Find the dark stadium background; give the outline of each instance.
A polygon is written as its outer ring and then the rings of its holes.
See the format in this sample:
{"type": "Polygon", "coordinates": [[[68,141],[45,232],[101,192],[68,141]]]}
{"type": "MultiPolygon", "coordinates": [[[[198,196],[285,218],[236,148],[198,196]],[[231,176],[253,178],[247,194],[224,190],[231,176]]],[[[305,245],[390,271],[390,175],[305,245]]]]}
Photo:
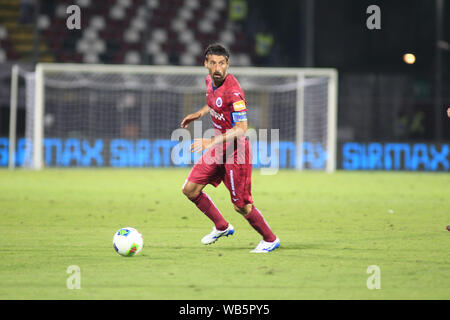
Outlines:
{"type": "MultiPolygon", "coordinates": [[[[444,0],[442,10],[437,10],[438,1],[406,0],[395,1],[329,0],[274,1],[270,0],[228,0],[211,32],[204,34],[196,29],[204,11],[211,1],[199,0],[199,7],[189,26],[203,47],[210,42],[218,40],[222,29],[230,21],[236,37],[231,48],[232,55],[246,55],[248,65],[271,67],[335,67],[339,73],[338,128],[338,142],[419,142],[440,144],[450,140],[449,120],[445,111],[450,105],[450,78],[449,74],[450,50],[450,3],[444,0]],[[366,21],[370,15],[365,12],[369,5],[378,5],[381,10],[381,30],[368,30],[366,21]],[[403,60],[404,53],[413,53],[417,59],[414,64],[406,64],[403,60]]],[[[77,49],[77,42],[83,35],[83,31],[94,15],[109,16],[115,1],[95,1],[47,0],[38,2],[19,0],[0,0],[0,26],[7,32],[0,36],[0,48],[3,52],[0,58],[0,137],[7,137],[9,123],[9,93],[11,65],[17,62],[30,69],[36,61],[54,62],[85,62],[77,49]],[[64,15],[58,14],[58,5],[88,3],[82,10],[82,30],[66,30],[64,15]],[[39,14],[35,16],[33,3],[38,3],[39,14]]],[[[105,49],[98,57],[98,63],[112,64],[127,63],[126,54],[128,49],[139,52],[138,64],[154,64],[155,57],[147,53],[142,40],[127,44],[122,34],[132,21],[126,18],[134,17],[138,6],[152,1],[136,0],[129,3],[121,23],[108,24],[107,17],[105,31],[98,34],[105,42],[105,49]]],[[[146,38],[151,27],[167,28],[169,41],[163,48],[168,58],[167,63],[174,65],[187,64],[179,59],[185,48],[170,31],[176,9],[183,0],[154,1],[157,12],[150,20],[149,25],[139,35],[141,40],[146,38]]],[[[18,137],[24,134],[24,106],[22,98],[19,102],[18,125],[18,137]]],[[[195,56],[190,65],[202,65],[202,53],[195,56]]]]}

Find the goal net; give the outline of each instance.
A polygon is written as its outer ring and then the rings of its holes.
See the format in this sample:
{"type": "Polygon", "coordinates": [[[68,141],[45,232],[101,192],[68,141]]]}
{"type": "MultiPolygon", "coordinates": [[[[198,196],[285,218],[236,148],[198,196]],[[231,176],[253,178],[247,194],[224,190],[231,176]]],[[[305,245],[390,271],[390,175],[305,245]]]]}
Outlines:
{"type": "MultiPolygon", "coordinates": [[[[173,138],[174,131],[180,128],[181,120],[188,114],[196,111],[205,105],[205,77],[208,71],[202,67],[67,64],[44,64],[37,64],[35,73],[27,78],[27,100],[25,150],[26,159],[21,162],[23,166],[39,169],[46,167],[104,167],[155,167],[186,166],[194,163],[197,155],[192,155],[180,162],[173,159],[173,149],[182,142],[173,138]]],[[[230,67],[229,72],[237,78],[246,96],[249,131],[256,139],[252,139],[253,167],[269,167],[334,171],[336,166],[337,71],[332,69],[254,68],[230,67]]],[[[188,129],[192,139],[199,137],[212,126],[209,116],[205,116],[188,129]]],[[[183,142],[189,144],[190,140],[183,142]]]]}

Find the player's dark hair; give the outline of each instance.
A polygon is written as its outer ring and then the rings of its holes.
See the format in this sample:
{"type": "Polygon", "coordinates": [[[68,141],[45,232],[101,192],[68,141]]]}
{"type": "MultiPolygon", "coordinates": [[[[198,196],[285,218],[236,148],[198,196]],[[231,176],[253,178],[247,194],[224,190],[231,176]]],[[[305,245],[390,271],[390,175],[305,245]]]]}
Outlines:
{"type": "Polygon", "coordinates": [[[207,60],[209,55],[214,55],[223,56],[229,59],[229,51],[222,45],[217,43],[213,43],[208,46],[204,52],[205,60],[207,60]]]}

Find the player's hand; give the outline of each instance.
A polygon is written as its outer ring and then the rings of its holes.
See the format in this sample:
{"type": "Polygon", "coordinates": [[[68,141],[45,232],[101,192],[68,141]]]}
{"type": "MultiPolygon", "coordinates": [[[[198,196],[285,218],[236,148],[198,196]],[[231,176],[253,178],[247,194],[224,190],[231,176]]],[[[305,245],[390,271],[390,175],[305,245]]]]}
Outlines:
{"type": "Polygon", "coordinates": [[[199,153],[200,152],[211,147],[212,145],[212,139],[194,139],[194,142],[190,147],[191,152],[199,153]]]}
{"type": "Polygon", "coordinates": [[[448,117],[450,117],[450,107],[449,109],[448,107],[447,112],[448,117]]]}
{"type": "Polygon", "coordinates": [[[182,128],[187,128],[189,124],[190,123],[200,118],[201,116],[198,112],[196,113],[190,114],[188,115],[182,120],[181,125],[182,128]]]}

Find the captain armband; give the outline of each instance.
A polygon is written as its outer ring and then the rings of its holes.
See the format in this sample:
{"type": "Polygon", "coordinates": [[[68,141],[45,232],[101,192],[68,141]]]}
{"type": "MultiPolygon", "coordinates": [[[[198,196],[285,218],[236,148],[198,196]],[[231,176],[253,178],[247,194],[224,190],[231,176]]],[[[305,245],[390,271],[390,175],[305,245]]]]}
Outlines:
{"type": "Polygon", "coordinates": [[[232,115],[233,122],[238,122],[247,121],[247,116],[246,111],[241,111],[243,112],[233,112],[232,115]]]}

